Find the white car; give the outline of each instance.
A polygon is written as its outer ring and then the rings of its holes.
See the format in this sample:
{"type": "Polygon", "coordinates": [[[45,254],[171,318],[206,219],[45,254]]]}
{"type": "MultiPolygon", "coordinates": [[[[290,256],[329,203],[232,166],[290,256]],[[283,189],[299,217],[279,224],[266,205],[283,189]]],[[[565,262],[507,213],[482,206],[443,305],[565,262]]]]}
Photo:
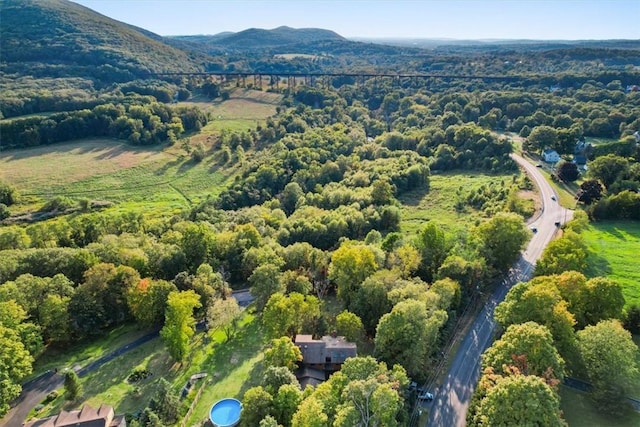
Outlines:
{"type": "Polygon", "coordinates": [[[418,400],[423,400],[430,401],[434,399],[434,395],[432,393],[424,391],[425,392],[420,393],[417,397],[418,400]]]}

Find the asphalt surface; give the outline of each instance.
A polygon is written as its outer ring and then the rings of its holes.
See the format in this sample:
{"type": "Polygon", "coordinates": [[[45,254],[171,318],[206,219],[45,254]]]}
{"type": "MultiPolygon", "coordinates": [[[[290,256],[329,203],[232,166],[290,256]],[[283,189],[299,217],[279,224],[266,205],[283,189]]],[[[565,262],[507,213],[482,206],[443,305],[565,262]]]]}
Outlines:
{"type": "MultiPolygon", "coordinates": [[[[44,400],[47,394],[62,387],[64,383],[64,374],[61,372],[47,371],[47,372],[24,384],[21,394],[12,404],[12,408],[0,421],[0,427],[20,427],[26,419],[31,409],[44,400]]],[[[83,367],[74,368],[79,377],[83,377],[116,357],[141,345],[155,338],[159,335],[159,331],[154,331],[110,353],[83,367]]]]}
{"type": "MultiPolygon", "coordinates": [[[[24,384],[21,394],[12,404],[12,408],[4,417],[0,419],[0,427],[18,427],[22,425],[31,409],[44,400],[47,394],[62,387],[64,383],[64,375],[53,371],[49,371],[24,384]]],[[[141,345],[155,338],[159,335],[159,331],[154,331],[144,336],[109,353],[89,364],[83,367],[74,368],[79,377],[83,377],[116,357],[141,345]]],[[[234,297],[240,306],[245,307],[253,301],[253,297],[248,288],[232,292],[234,297]]]]}
{"type": "Polygon", "coordinates": [[[542,202],[542,213],[528,226],[537,230],[520,258],[490,297],[472,324],[464,338],[456,354],[445,379],[438,389],[431,407],[429,419],[427,425],[433,427],[443,427],[464,426],[466,422],[466,415],[472,395],[480,375],[480,356],[493,342],[496,324],[493,317],[494,309],[504,298],[509,289],[518,282],[528,281],[531,277],[536,260],[540,257],[545,247],[554,237],[558,231],[557,222],[564,224],[572,218],[573,211],[562,208],[557,201],[557,196],[538,168],[516,154],[511,157],[522,166],[537,186],[542,202]]]}

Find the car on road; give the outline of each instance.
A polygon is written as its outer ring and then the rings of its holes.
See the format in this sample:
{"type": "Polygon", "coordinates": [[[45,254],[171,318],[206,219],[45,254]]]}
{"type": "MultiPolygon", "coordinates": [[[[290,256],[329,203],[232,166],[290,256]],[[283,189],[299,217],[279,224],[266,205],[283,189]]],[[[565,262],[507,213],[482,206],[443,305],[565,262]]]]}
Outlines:
{"type": "Polygon", "coordinates": [[[533,226],[532,228],[531,226],[531,230],[533,233],[537,233],[538,230],[537,227],[533,226]]]}
{"type": "Polygon", "coordinates": [[[535,165],[535,167],[540,168],[542,168],[542,164],[538,163],[535,165]]]}
{"type": "Polygon", "coordinates": [[[431,393],[426,391],[422,391],[417,397],[418,400],[422,400],[431,401],[434,399],[434,395],[431,393]]]}
{"type": "Polygon", "coordinates": [[[556,197],[557,196],[553,195],[551,196],[551,200],[556,201],[556,197]]]}

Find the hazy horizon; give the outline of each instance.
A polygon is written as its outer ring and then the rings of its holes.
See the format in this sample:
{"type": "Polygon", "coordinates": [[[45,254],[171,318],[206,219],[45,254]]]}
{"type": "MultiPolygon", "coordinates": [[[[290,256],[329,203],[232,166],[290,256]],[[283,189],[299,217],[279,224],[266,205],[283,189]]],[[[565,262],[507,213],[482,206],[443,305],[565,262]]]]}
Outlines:
{"type": "Polygon", "coordinates": [[[417,39],[490,41],[505,40],[529,40],[556,41],[621,39],[636,40],[640,38],[640,32],[632,19],[640,15],[640,1],[636,0],[477,0],[402,0],[398,1],[376,0],[301,0],[295,1],[221,0],[217,1],[197,0],[130,0],[126,2],[119,0],[73,0],[111,18],[146,29],[163,36],[212,35],[224,32],[238,32],[251,28],[271,29],[283,26],[294,28],[319,28],[333,31],[344,37],[352,39],[417,39]]]}

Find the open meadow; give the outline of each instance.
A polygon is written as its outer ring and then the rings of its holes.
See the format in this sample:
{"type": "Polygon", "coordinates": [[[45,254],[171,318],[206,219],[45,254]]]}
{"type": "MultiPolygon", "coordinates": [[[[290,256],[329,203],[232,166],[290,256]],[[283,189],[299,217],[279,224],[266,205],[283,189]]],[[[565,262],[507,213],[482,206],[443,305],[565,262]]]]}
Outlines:
{"type": "MultiPolygon", "coordinates": [[[[488,213],[492,208],[492,204],[496,203],[495,196],[503,187],[511,185],[514,178],[514,174],[503,174],[499,175],[480,172],[457,172],[449,173],[434,174],[430,176],[429,191],[416,190],[405,193],[398,198],[401,203],[402,233],[410,235],[417,234],[427,221],[432,220],[439,224],[448,232],[455,232],[467,229],[476,224],[482,219],[487,217],[488,213]],[[486,203],[481,202],[486,199],[486,203]]],[[[530,195],[522,192],[521,197],[529,201],[530,195]]]]}
{"type": "Polygon", "coordinates": [[[133,146],[119,140],[109,139],[89,139],[19,150],[0,152],[0,179],[16,188],[24,199],[18,210],[37,210],[41,204],[57,196],[115,202],[114,210],[143,211],[150,217],[174,214],[220,192],[229,178],[237,174],[237,165],[232,162],[221,164],[216,154],[215,142],[220,131],[244,131],[254,129],[259,122],[274,114],[282,95],[243,89],[233,89],[227,101],[206,102],[202,101],[181,103],[185,105],[197,105],[210,113],[213,118],[201,132],[187,137],[191,146],[202,144],[207,152],[202,162],[195,162],[183,148],[183,140],[168,146],[133,146]]]}
{"type": "Polygon", "coordinates": [[[587,273],[588,277],[599,276],[606,276],[621,284],[626,302],[626,306],[634,305],[640,305],[640,263],[638,263],[638,255],[640,251],[640,223],[632,221],[608,221],[593,223],[581,233],[584,238],[589,249],[589,265],[587,273]]]}

